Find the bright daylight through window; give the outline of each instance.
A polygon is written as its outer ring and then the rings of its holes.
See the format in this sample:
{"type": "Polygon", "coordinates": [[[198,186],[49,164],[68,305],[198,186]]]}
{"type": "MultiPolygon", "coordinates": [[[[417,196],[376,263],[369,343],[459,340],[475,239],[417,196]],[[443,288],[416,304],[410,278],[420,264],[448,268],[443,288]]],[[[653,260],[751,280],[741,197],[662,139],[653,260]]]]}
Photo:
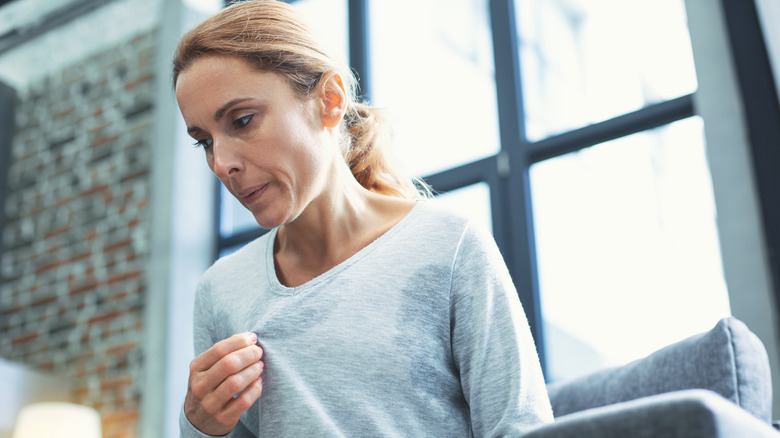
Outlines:
{"type": "MultiPolygon", "coordinates": [[[[584,372],[633,360],[689,335],[709,329],[721,317],[730,313],[716,229],[716,215],[700,119],[690,118],[657,129],[633,135],[538,163],[530,168],[548,376],[552,380],[569,378],[584,372]]],[[[620,0],[557,2],[522,0],[517,3],[528,134],[535,140],[601,121],[696,91],[696,81],[683,1],[627,2],[620,0]]]]}

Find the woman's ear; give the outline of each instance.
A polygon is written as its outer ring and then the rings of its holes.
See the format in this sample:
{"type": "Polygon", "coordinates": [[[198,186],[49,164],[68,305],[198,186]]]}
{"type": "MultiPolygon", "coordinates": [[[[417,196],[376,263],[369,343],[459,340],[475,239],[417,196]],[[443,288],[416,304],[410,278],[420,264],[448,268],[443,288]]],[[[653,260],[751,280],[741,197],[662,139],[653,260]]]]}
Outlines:
{"type": "Polygon", "coordinates": [[[346,111],[347,101],[347,97],[341,76],[336,72],[328,72],[323,75],[320,88],[320,105],[322,122],[325,127],[334,128],[339,126],[346,111]]]}

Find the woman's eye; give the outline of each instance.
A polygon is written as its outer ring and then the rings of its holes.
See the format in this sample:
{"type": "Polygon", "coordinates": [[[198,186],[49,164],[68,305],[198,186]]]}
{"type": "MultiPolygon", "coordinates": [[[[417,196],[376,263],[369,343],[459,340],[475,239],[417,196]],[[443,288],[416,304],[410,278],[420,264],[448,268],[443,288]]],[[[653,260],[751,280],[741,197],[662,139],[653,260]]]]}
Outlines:
{"type": "Polygon", "coordinates": [[[253,115],[250,114],[239,118],[234,121],[233,124],[238,127],[241,128],[245,127],[250,121],[252,119],[253,115]]]}
{"type": "Polygon", "coordinates": [[[205,149],[206,149],[210,148],[213,142],[213,140],[209,139],[200,139],[202,140],[197,140],[194,144],[195,147],[201,147],[205,149]]]}

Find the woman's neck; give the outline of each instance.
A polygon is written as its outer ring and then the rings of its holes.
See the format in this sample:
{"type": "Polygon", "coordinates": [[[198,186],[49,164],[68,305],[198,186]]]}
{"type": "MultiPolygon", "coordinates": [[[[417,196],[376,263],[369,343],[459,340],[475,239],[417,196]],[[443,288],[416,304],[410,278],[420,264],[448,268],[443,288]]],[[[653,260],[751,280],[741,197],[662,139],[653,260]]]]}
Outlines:
{"type": "Polygon", "coordinates": [[[298,286],[331,269],[346,260],[382,235],[403,218],[411,209],[415,202],[409,200],[384,196],[371,192],[361,186],[349,172],[349,168],[345,165],[334,173],[333,178],[328,181],[328,185],[316,199],[310,203],[299,217],[278,229],[274,251],[274,257],[278,280],[287,286],[298,286]]]}

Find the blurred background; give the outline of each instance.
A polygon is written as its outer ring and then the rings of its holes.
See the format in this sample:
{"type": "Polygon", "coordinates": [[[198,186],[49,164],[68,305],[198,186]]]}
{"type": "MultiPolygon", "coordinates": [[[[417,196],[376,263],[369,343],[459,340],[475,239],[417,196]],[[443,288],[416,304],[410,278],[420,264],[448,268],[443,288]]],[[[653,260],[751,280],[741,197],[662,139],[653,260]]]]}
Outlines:
{"type": "MultiPolygon", "coordinates": [[[[768,0],[292,0],[329,44],[343,54],[360,78],[362,98],[383,109],[395,126],[395,156],[411,175],[426,178],[442,201],[492,232],[510,269],[535,337],[548,381],[569,379],[600,368],[626,363],[688,336],[710,329],[722,316],[733,315],[747,323],[768,348],[776,388],[779,382],[778,306],[780,295],[780,26],[780,2],[768,0]]],[[[172,53],[179,35],[225,5],[219,0],[0,0],[0,330],[0,437],[9,436],[22,407],[37,401],[66,401],[93,408],[100,414],[104,438],[175,436],[192,353],[192,298],[198,277],[215,259],[265,232],[220,187],[186,133],[172,93],[170,70],[172,53]]]]}

